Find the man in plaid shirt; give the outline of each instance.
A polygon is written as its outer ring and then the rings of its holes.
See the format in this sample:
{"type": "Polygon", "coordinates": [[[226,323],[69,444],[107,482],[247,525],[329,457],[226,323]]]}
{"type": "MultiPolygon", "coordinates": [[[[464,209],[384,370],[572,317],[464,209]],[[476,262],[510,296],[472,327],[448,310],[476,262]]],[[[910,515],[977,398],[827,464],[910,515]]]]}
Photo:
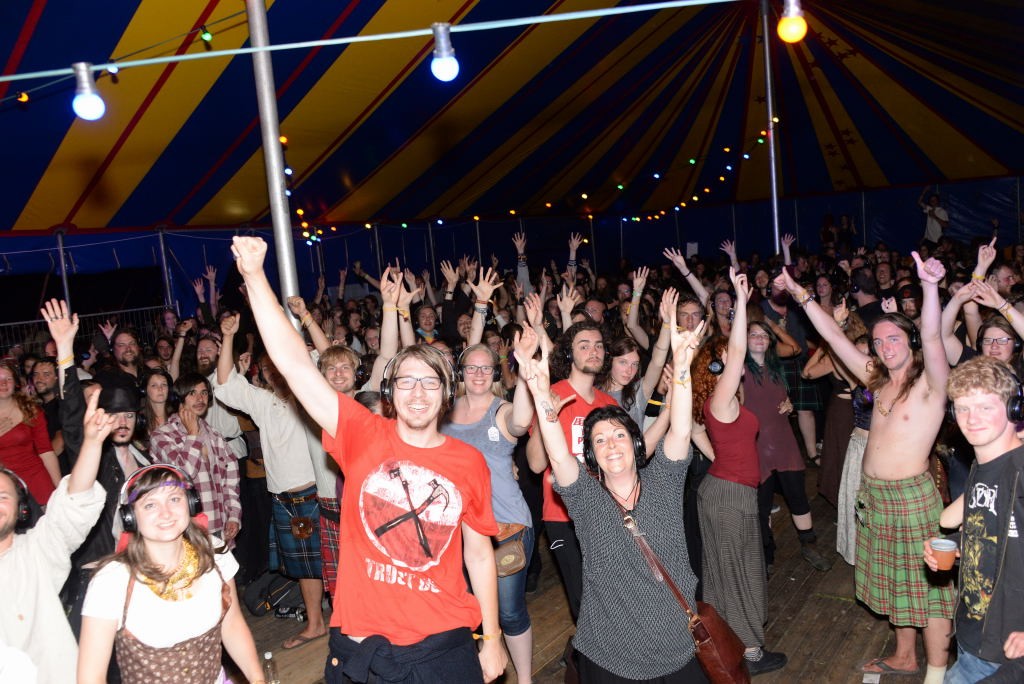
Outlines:
{"type": "Polygon", "coordinates": [[[173,386],[180,403],[177,413],[169,417],[166,423],[151,433],[150,456],[156,462],[165,462],[179,467],[191,477],[202,502],[203,512],[209,517],[209,531],[223,539],[231,548],[240,528],[241,512],[239,493],[239,477],[237,459],[220,433],[213,429],[203,418],[212,400],[211,385],[205,377],[197,373],[189,373],[181,376],[173,386]]]}

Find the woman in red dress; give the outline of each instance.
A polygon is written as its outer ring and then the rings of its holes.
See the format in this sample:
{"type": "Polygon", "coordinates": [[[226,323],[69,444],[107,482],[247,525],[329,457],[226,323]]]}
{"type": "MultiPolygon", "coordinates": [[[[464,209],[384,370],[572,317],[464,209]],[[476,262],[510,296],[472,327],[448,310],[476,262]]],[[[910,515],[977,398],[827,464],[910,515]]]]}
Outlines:
{"type": "Polygon", "coordinates": [[[45,418],[36,403],[21,391],[21,382],[15,366],[6,360],[0,362],[0,465],[10,469],[24,480],[32,497],[41,505],[45,505],[60,479],[59,465],[48,436],[45,418]]]}

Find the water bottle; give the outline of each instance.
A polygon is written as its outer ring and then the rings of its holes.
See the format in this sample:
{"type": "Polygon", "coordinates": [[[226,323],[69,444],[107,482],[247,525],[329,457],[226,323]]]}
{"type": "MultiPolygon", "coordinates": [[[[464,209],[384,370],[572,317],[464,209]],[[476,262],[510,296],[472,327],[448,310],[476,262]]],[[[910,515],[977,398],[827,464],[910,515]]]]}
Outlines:
{"type": "Polygon", "coordinates": [[[271,651],[266,651],[264,654],[263,670],[265,679],[267,684],[281,684],[278,674],[278,670],[271,651]]]}

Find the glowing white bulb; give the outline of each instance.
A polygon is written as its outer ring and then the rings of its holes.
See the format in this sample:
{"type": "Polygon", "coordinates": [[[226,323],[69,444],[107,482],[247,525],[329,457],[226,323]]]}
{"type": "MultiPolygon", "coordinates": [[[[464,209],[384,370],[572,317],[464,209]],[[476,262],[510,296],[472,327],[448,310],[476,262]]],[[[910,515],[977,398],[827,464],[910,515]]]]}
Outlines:
{"type": "Polygon", "coordinates": [[[72,108],[76,115],[83,119],[92,121],[101,118],[105,112],[105,104],[102,98],[97,92],[95,82],[91,70],[91,63],[79,62],[72,65],[76,81],[75,95],[72,104],[72,108]]]}
{"type": "Polygon", "coordinates": [[[449,82],[455,79],[459,72],[459,65],[451,42],[450,31],[450,24],[438,22],[432,25],[435,43],[431,65],[431,70],[435,78],[443,82],[449,82]]]}

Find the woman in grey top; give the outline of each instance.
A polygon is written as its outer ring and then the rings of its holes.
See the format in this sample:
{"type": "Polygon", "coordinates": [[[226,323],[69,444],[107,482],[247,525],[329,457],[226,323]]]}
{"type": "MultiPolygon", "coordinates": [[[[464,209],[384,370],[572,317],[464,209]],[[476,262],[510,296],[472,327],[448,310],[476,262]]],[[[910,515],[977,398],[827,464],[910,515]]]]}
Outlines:
{"type": "MultiPolygon", "coordinates": [[[[534,540],[531,515],[513,472],[513,451],[518,438],[526,433],[533,418],[533,409],[527,387],[521,377],[518,381],[512,403],[502,400],[501,370],[497,354],[485,344],[475,344],[466,348],[459,360],[457,372],[461,381],[462,391],[446,421],[441,427],[441,432],[473,446],[483,454],[491,474],[492,504],[498,525],[512,523],[526,526],[519,534],[527,554],[527,567],[534,540]]],[[[499,617],[501,627],[519,682],[530,683],[532,671],[532,629],[525,598],[526,566],[518,572],[498,579],[499,617]]]]}
{"type": "MultiPolygon", "coordinates": [[[[618,406],[593,410],[584,423],[585,468],[571,455],[557,417],[559,406],[552,405],[546,349],[540,361],[516,355],[534,398],[542,436],[552,467],[556,487],[575,523],[583,555],[583,595],[574,643],[577,652],[580,681],[589,683],[656,682],[660,684],[707,682],[696,658],[687,617],[667,585],[655,578],[631,532],[624,527],[623,511],[627,511],[680,590],[693,606],[696,580],[689,565],[684,537],[682,500],[688,463],[691,422],[690,363],[704,326],[691,333],[677,330],[674,307],[670,315],[674,368],[670,402],[671,427],[641,476],[641,467],[646,461],[640,427],[618,406]]],[[[525,329],[524,339],[536,334],[530,329],[525,329]]]]}

